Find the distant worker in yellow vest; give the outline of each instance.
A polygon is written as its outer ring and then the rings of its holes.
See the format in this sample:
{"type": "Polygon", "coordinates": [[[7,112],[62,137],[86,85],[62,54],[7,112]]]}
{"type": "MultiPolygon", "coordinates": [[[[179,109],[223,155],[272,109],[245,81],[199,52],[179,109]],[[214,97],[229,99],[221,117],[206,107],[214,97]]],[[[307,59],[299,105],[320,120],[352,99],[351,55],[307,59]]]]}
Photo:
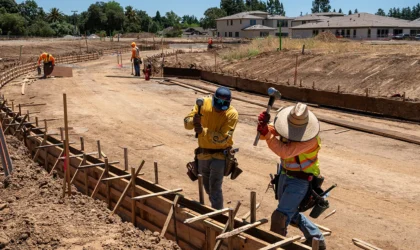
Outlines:
{"type": "Polygon", "coordinates": [[[135,76],[140,76],[140,66],[141,62],[140,57],[140,51],[138,47],[137,47],[135,42],[134,41],[131,45],[132,49],[132,53],[131,62],[133,62],[135,71],[135,76]]]}
{"type": "Polygon", "coordinates": [[[40,66],[42,60],[43,62],[44,76],[41,78],[45,79],[47,76],[46,72],[51,72],[53,69],[55,65],[55,58],[50,54],[44,52],[44,53],[41,54],[38,60],[38,65],[37,69],[38,71],[38,75],[42,74],[41,73],[41,68],[40,66]]]}
{"type": "Polygon", "coordinates": [[[212,49],[213,47],[213,42],[212,38],[209,38],[208,41],[208,49],[212,49]]]}
{"type": "Polygon", "coordinates": [[[298,227],[303,233],[308,242],[312,242],[312,238],[318,238],[320,242],[320,249],[326,249],[325,239],[319,228],[300,212],[304,202],[312,192],[315,182],[321,180],[318,157],[318,152],[321,147],[321,142],[319,136],[320,127],[319,122],[315,115],[311,112],[305,104],[299,103],[295,106],[292,106],[281,109],[274,120],[274,124],[268,124],[270,120],[270,115],[266,112],[261,113],[258,118],[258,130],[261,134],[261,139],[266,141],[268,146],[280,159],[281,164],[278,172],[272,183],[275,187],[276,197],[278,200],[278,207],[273,213],[271,219],[271,231],[286,236],[287,232],[287,226],[290,224],[298,227]]]}

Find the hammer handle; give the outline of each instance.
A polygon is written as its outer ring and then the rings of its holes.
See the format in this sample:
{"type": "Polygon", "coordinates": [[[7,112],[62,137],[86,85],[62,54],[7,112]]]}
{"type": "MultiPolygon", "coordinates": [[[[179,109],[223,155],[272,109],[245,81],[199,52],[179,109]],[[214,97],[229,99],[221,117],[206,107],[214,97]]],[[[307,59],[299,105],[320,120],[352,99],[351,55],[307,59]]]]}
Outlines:
{"type": "MultiPolygon", "coordinates": [[[[258,130],[256,137],[254,141],[254,144],[252,145],[257,146],[261,135],[261,134],[258,130]]],[[[272,102],[270,106],[270,103],[267,107],[266,112],[269,114],[271,110],[272,106],[272,102]]],[[[270,97],[270,101],[271,103],[271,98],[273,97],[270,97]]]]}

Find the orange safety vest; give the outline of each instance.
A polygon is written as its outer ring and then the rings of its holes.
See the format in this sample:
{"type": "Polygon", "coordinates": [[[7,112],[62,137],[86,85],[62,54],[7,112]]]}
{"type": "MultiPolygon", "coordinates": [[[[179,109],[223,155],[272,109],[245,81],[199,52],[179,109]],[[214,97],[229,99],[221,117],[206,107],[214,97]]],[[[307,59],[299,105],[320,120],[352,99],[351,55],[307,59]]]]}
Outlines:
{"type": "Polygon", "coordinates": [[[283,168],[290,171],[303,171],[303,172],[312,174],[317,177],[320,173],[319,166],[318,153],[321,148],[321,141],[318,135],[317,137],[318,147],[317,147],[312,151],[307,153],[303,153],[297,156],[289,158],[283,159],[281,159],[281,163],[282,167],[283,168]]]}

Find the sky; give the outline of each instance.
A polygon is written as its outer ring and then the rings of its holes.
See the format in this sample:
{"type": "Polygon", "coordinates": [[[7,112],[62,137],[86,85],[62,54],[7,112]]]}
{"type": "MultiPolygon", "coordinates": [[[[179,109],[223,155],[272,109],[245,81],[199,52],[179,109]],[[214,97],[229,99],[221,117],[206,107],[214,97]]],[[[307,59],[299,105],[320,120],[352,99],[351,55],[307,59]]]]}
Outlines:
{"type": "MultiPolygon", "coordinates": [[[[208,8],[213,7],[219,7],[220,3],[220,0],[153,0],[149,1],[143,0],[116,0],[124,7],[130,5],[137,9],[146,11],[150,16],[154,16],[158,9],[162,15],[167,12],[172,10],[180,16],[187,15],[194,15],[200,19],[203,15],[204,11],[208,8]]],[[[380,8],[384,9],[387,14],[388,10],[393,7],[411,7],[419,3],[419,0],[346,0],[330,0],[331,7],[337,11],[340,7],[346,15],[350,9],[353,11],[357,8],[359,12],[375,13],[380,8]]],[[[45,0],[35,0],[39,6],[43,7],[47,13],[52,7],[56,7],[66,14],[71,14],[71,10],[78,10],[80,12],[87,10],[90,4],[94,3],[97,1],[87,0],[63,0],[59,1],[45,0]]],[[[286,12],[286,16],[293,17],[299,16],[301,12],[304,14],[311,13],[312,0],[279,0],[283,3],[286,12]]],[[[17,0],[18,4],[24,0],[17,0]]]]}

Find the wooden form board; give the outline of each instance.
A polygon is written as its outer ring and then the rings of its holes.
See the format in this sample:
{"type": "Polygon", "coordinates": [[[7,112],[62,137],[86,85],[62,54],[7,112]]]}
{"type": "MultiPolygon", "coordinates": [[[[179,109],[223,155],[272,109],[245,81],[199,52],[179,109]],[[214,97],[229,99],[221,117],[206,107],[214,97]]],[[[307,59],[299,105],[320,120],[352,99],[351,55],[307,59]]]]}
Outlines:
{"type": "MultiPolygon", "coordinates": [[[[224,215],[220,215],[213,218],[197,223],[189,224],[183,224],[183,221],[188,218],[210,212],[214,210],[186,197],[181,197],[178,202],[183,208],[176,208],[176,222],[179,244],[184,249],[209,249],[213,245],[210,241],[222,232],[224,225],[227,221],[228,217],[224,215]]],[[[162,229],[176,194],[168,194],[168,195],[150,198],[142,202],[136,202],[136,207],[135,220],[138,225],[153,231],[159,231],[162,229]]],[[[257,249],[285,239],[285,238],[273,233],[255,228],[245,233],[241,234],[241,237],[233,237],[233,243],[234,249],[257,249]]],[[[136,185],[135,196],[150,194],[167,190],[145,179],[138,177],[136,180],[136,185]]],[[[51,169],[62,152],[62,147],[49,147],[47,154],[41,153],[37,160],[43,164],[47,171],[51,169]]],[[[110,183],[110,198],[111,208],[114,207],[124,189],[129,182],[129,178],[115,180],[110,183]]],[[[96,167],[87,169],[89,194],[92,192],[99,178],[103,171],[103,167],[96,167]]],[[[128,194],[123,200],[117,212],[124,220],[131,221],[131,194],[128,194]]],[[[78,175],[75,178],[74,184],[83,194],[85,191],[85,179],[84,170],[80,170],[78,175]]],[[[42,138],[26,138],[25,143],[32,154],[36,151],[36,147],[41,143],[42,138]]],[[[70,158],[70,172],[73,177],[77,167],[83,159],[81,158],[70,158]]],[[[100,183],[98,193],[95,198],[106,201],[106,183],[100,183]]],[[[109,167],[110,177],[120,176],[126,174],[126,172],[114,166],[109,167]]],[[[166,237],[171,240],[175,240],[173,225],[167,229],[166,237]]],[[[307,247],[299,243],[289,245],[286,249],[307,249],[307,247]]],[[[87,156],[87,161],[93,164],[102,163],[102,161],[92,156],[87,156]]],[[[58,139],[49,136],[47,141],[51,144],[56,144],[60,142],[58,139]]],[[[62,169],[63,162],[60,162],[57,168],[58,175],[63,176],[62,169]]],[[[142,171],[147,171],[148,167],[153,172],[153,163],[146,164],[142,171]]],[[[70,146],[71,154],[81,154],[82,152],[70,146]]],[[[242,221],[235,220],[235,228],[245,225],[242,221]]],[[[32,132],[39,135],[43,132],[35,129],[32,132]]],[[[21,133],[17,133],[18,138],[24,139],[21,133]]],[[[221,249],[227,249],[225,241],[221,249]]],[[[11,126],[11,133],[15,131],[11,126]]],[[[18,121],[23,118],[17,118],[18,121]]]]}

